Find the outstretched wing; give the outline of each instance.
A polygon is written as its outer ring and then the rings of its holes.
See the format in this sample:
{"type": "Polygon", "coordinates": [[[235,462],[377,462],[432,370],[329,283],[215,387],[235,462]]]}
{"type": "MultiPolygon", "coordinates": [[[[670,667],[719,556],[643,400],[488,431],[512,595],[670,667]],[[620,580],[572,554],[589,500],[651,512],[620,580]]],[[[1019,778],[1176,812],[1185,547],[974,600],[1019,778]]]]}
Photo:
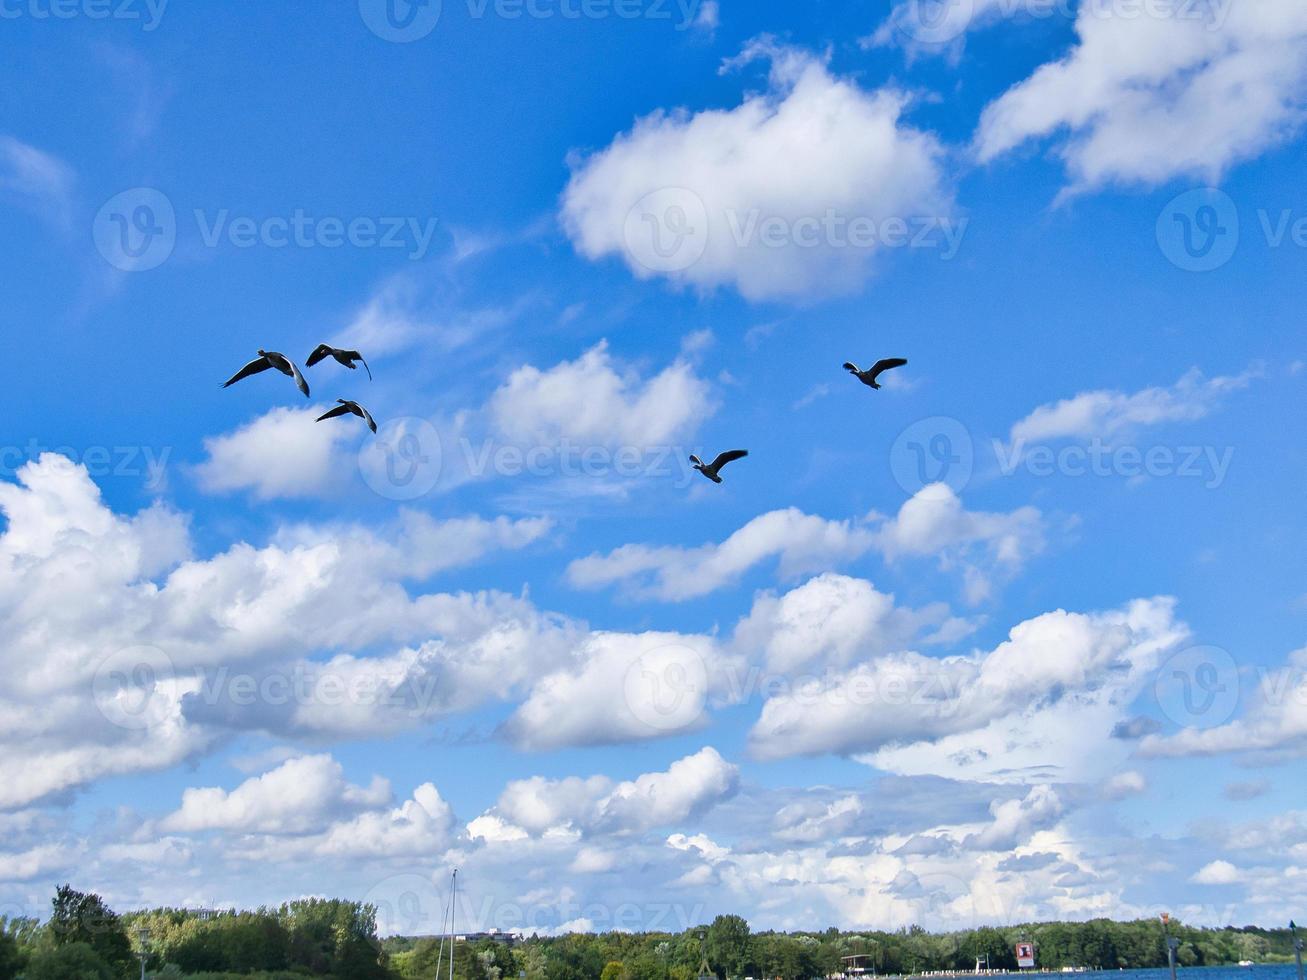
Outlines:
{"type": "Polygon", "coordinates": [[[367,424],[373,433],[376,434],[378,430],[377,424],[369,411],[361,405],[357,405],[358,408],[367,424]]]}
{"type": "Polygon", "coordinates": [[[326,358],[332,355],[333,350],[328,344],[321,344],[310,354],[306,361],[306,366],[311,367],[316,365],[326,358]]]}
{"type": "Polygon", "coordinates": [[[851,362],[846,362],[843,366],[844,369],[856,375],[861,373],[861,372],[857,365],[851,362]]]}
{"type": "Polygon", "coordinates": [[[285,362],[290,366],[293,378],[297,386],[306,398],[310,397],[310,389],[308,384],[297,365],[287,357],[285,362]]]}
{"type": "Polygon", "coordinates": [[[229,387],[245,379],[269,369],[273,365],[265,358],[261,356],[250,362],[231,378],[222,385],[223,389],[229,387]]]}
{"type": "Polygon", "coordinates": [[[716,458],[711,467],[716,472],[726,465],[737,460],[745,458],[749,455],[748,451],[742,450],[735,450],[722,453],[716,458]]]}
{"type": "Polygon", "coordinates": [[[346,353],[351,360],[356,360],[362,363],[369,376],[369,379],[372,380],[372,375],[369,367],[366,361],[358,351],[350,351],[346,353]]]}
{"type": "Polygon", "coordinates": [[[886,371],[902,367],[908,365],[908,360],[901,358],[889,358],[878,361],[869,372],[873,379],[877,378],[886,371]]]}
{"type": "Polygon", "coordinates": [[[319,422],[344,416],[352,413],[349,405],[339,405],[318,418],[316,421],[319,422]]]}

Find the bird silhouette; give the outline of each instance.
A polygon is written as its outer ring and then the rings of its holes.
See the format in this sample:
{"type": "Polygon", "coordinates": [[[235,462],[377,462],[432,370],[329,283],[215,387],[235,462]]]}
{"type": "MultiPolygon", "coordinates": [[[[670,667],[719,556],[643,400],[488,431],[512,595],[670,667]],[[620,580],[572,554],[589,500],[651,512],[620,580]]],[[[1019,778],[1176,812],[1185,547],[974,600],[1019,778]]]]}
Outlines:
{"type": "Polygon", "coordinates": [[[843,367],[870,388],[878,390],[882,387],[878,382],[879,377],[886,371],[906,366],[908,361],[902,358],[890,358],[880,360],[867,371],[860,370],[857,365],[851,362],[845,363],[843,367]]]}
{"type": "Polygon", "coordinates": [[[294,362],[281,353],[264,351],[260,348],[258,358],[250,362],[220,387],[227,388],[245,379],[270,369],[274,369],[293,379],[306,398],[310,397],[310,388],[299,369],[294,362]]]}
{"type": "Polygon", "coordinates": [[[338,349],[326,344],[321,344],[310,354],[306,362],[306,366],[311,367],[330,357],[351,370],[356,370],[356,361],[362,363],[371,381],[372,377],[370,368],[360,352],[352,350],[338,349]]]}
{"type": "Polygon", "coordinates": [[[374,434],[378,431],[377,425],[371,414],[364,408],[356,402],[343,399],[337,399],[338,407],[329,411],[315,421],[320,422],[330,419],[343,417],[351,414],[363,419],[374,434]]]}
{"type": "Polygon", "coordinates": [[[691,455],[690,460],[694,468],[708,479],[717,484],[721,484],[724,482],[720,476],[720,472],[724,466],[734,461],[745,458],[749,455],[748,451],[742,450],[726,451],[719,455],[711,464],[705,465],[697,455],[691,455]]]}

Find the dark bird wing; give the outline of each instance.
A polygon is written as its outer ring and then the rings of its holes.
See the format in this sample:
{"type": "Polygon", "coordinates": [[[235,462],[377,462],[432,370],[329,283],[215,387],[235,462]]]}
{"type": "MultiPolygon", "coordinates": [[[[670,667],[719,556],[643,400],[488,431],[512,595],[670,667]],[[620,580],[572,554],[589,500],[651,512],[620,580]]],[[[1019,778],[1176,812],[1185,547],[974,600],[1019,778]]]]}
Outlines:
{"type": "Polygon", "coordinates": [[[851,362],[846,362],[843,366],[844,369],[856,375],[861,373],[857,365],[851,362]]]}
{"type": "Polygon", "coordinates": [[[902,367],[908,365],[908,360],[901,358],[889,358],[878,361],[868,373],[873,379],[877,378],[886,371],[902,367]]]}
{"type": "Polygon", "coordinates": [[[749,455],[748,451],[742,450],[735,450],[722,453],[715,459],[710,468],[717,471],[726,465],[737,460],[745,458],[749,455]]]}
{"type": "Polygon", "coordinates": [[[373,433],[376,434],[378,430],[377,424],[369,411],[359,404],[358,408],[367,424],[373,433]]]}
{"type": "Polygon", "coordinates": [[[261,356],[250,362],[231,378],[222,385],[223,389],[229,387],[240,381],[267,370],[272,366],[270,361],[261,356]]]}
{"type": "Polygon", "coordinates": [[[306,366],[311,367],[316,365],[326,358],[332,355],[333,350],[328,344],[321,344],[310,354],[306,361],[306,366]]]}
{"type": "Polygon", "coordinates": [[[306,398],[310,397],[310,389],[308,384],[297,365],[287,357],[285,362],[291,367],[292,376],[297,386],[306,398]]]}
{"type": "Polygon", "coordinates": [[[369,379],[372,380],[372,375],[370,369],[366,361],[358,351],[349,351],[347,356],[362,363],[369,376],[369,379]]]}
{"type": "Polygon", "coordinates": [[[318,418],[316,421],[319,422],[331,419],[342,417],[346,415],[352,414],[352,408],[348,405],[339,405],[318,418]]]}

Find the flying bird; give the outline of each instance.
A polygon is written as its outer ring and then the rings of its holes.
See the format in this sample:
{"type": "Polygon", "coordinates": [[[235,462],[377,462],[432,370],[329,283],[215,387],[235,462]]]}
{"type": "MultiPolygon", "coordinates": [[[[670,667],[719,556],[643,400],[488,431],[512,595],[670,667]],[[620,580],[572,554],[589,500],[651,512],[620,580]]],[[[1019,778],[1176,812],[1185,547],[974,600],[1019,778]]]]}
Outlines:
{"type": "Polygon", "coordinates": [[[860,370],[856,364],[850,362],[843,365],[844,368],[856,377],[864,384],[871,388],[879,390],[882,386],[878,382],[879,377],[886,371],[906,366],[908,361],[902,358],[890,358],[880,360],[867,371],[860,370]]]}
{"type": "Polygon", "coordinates": [[[310,394],[309,386],[295,363],[281,353],[265,351],[261,349],[258,351],[259,357],[249,363],[230,379],[222,385],[223,389],[229,387],[247,378],[273,368],[293,379],[301,392],[308,398],[310,394]]]}
{"type": "Polygon", "coordinates": [[[372,377],[370,368],[359,351],[334,348],[326,344],[321,344],[310,354],[306,362],[307,367],[312,367],[329,357],[333,358],[342,365],[351,370],[356,370],[356,361],[362,363],[371,381],[372,377]]]}
{"type": "Polygon", "coordinates": [[[724,466],[734,461],[745,458],[749,455],[748,451],[742,450],[735,450],[722,453],[710,465],[705,465],[698,456],[692,455],[690,459],[693,467],[714,483],[720,484],[724,482],[719,474],[724,466]]]}
{"type": "Polygon", "coordinates": [[[320,422],[330,419],[343,417],[351,414],[363,419],[374,434],[378,431],[377,425],[371,414],[363,407],[356,402],[337,398],[338,407],[329,411],[315,421],[320,422]]]}

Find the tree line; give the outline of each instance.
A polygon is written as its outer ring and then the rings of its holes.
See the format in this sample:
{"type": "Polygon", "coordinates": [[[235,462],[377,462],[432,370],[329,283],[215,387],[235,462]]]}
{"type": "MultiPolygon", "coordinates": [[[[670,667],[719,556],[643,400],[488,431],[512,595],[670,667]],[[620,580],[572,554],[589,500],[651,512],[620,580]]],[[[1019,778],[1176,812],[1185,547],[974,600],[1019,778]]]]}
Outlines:
{"type": "MultiPolygon", "coordinates": [[[[1054,969],[1070,966],[1111,970],[1166,966],[1165,935],[1158,920],[1049,922],[932,933],[916,926],[892,931],[752,932],[743,917],[723,914],[706,926],[679,933],[610,933],[528,938],[512,945],[488,939],[456,945],[455,980],[695,980],[703,964],[717,978],[754,977],[806,980],[838,973],[844,957],[863,955],[880,976],[974,970],[978,960],[993,970],[1016,969],[1014,947],[1019,940],[1035,943],[1039,967],[1054,969]]],[[[64,885],[56,891],[48,920],[0,918],[0,980],[134,980],[143,965],[150,980],[431,980],[443,949],[438,938],[378,938],[375,907],[351,901],[308,899],[250,911],[201,912],[167,908],[118,915],[98,896],[64,885]]],[[[1169,933],[1179,940],[1178,960],[1182,967],[1254,962],[1289,962],[1293,954],[1290,931],[1254,927],[1197,928],[1172,920],[1169,933]]]]}

